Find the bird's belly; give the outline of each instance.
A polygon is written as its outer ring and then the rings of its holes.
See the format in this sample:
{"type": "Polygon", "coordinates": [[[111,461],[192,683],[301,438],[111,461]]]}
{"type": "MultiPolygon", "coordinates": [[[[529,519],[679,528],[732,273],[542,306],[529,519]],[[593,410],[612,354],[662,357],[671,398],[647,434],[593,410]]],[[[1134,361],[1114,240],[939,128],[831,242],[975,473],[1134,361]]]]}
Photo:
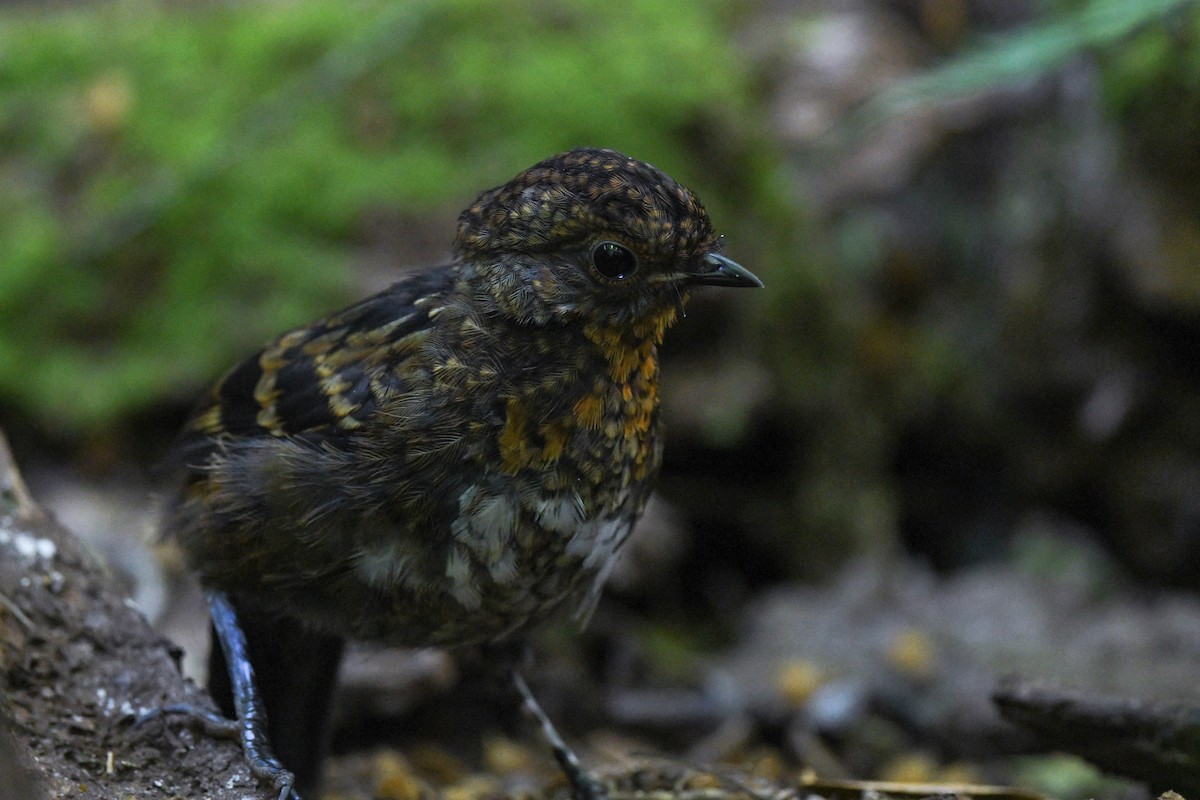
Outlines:
{"type": "Polygon", "coordinates": [[[621,516],[578,521],[566,529],[563,518],[548,512],[545,518],[553,527],[519,524],[497,541],[477,538],[439,548],[440,560],[427,560],[420,571],[411,563],[403,569],[404,552],[393,543],[359,556],[353,592],[370,599],[364,606],[347,608],[351,615],[340,624],[355,638],[408,646],[456,646],[504,640],[562,610],[589,613],[631,527],[631,520],[621,516]]]}

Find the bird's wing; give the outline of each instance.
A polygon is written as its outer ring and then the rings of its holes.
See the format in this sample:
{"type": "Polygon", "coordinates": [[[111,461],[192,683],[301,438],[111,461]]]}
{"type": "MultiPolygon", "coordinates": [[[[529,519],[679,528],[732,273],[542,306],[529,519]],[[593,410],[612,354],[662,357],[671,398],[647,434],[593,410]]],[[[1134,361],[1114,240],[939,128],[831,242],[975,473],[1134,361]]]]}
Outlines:
{"type": "Polygon", "coordinates": [[[401,372],[393,368],[420,345],[428,329],[430,303],[422,301],[446,290],[453,277],[448,269],[411,274],[384,291],[311,324],[286,333],[226,374],[198,406],[175,444],[172,461],[190,471],[202,468],[211,454],[226,443],[268,437],[298,436],[336,447],[344,444],[356,429],[376,410],[377,400],[385,393],[403,392],[401,372]]]}

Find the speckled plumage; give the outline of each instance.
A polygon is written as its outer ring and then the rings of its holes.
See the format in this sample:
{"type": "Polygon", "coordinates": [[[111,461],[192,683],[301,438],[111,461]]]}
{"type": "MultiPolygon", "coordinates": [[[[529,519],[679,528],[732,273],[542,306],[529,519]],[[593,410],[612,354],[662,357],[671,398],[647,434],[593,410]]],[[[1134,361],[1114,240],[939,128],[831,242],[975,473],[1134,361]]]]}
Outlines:
{"type": "Polygon", "coordinates": [[[658,346],[694,284],[759,285],[749,273],[714,253],[718,241],[696,196],[653,167],[609,150],[580,149],[547,159],[479,198],[461,217],[452,265],[407,274],[385,292],[282,336],[224,377],[190,420],[177,447],[186,480],[164,523],[206,585],[332,633],[402,645],[454,645],[498,641],[564,607],[587,614],[618,551],[646,502],[662,453],[658,419],[658,346]]]}

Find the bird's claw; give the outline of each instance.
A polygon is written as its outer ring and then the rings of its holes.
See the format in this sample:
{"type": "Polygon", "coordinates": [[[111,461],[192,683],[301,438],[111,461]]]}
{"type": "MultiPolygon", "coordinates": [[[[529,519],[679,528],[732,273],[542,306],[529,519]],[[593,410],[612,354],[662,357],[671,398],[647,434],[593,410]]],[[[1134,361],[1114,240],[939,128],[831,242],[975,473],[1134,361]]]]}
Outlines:
{"type": "Polygon", "coordinates": [[[279,791],[277,800],[301,800],[294,788],[295,776],[270,755],[260,752],[260,746],[251,738],[246,736],[245,728],[238,721],[229,719],[212,710],[189,704],[173,704],[147,710],[136,716],[131,727],[135,731],[153,720],[176,714],[213,737],[238,740],[245,754],[247,763],[252,774],[258,779],[269,784],[279,791]]]}

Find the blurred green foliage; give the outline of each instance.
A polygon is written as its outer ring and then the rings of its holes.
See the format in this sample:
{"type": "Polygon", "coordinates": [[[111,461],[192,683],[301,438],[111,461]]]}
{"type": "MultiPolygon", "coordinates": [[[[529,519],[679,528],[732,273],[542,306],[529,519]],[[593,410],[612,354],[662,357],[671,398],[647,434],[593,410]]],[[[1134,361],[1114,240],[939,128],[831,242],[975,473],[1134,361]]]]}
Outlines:
{"type": "Polygon", "coordinates": [[[1106,776],[1093,766],[1075,756],[1059,754],[1042,756],[1025,756],[1017,759],[1013,784],[1061,800],[1085,800],[1089,798],[1119,796],[1122,790],[1129,790],[1119,779],[1106,776]]]}
{"type": "Polygon", "coordinates": [[[1172,57],[1189,36],[1193,43],[1200,24],[1197,0],[1056,0],[1044,18],[1005,35],[995,36],[964,54],[885,91],[864,108],[862,117],[869,121],[909,112],[934,104],[970,96],[1014,82],[1043,77],[1082,53],[1106,50],[1107,57],[1120,65],[1109,81],[1113,94],[1125,99],[1169,74],[1177,74],[1181,66],[1190,67],[1193,76],[1200,81],[1200,56],[1195,47],[1184,47],[1186,65],[1172,57]]]}
{"type": "Polygon", "coordinates": [[[617,13],[598,0],[565,4],[468,0],[422,4],[331,0],[244,4],[170,4],[135,0],[52,9],[18,8],[0,12],[0,399],[64,433],[107,423],[171,394],[190,395],[249,347],[350,297],[350,266],[372,212],[453,214],[483,190],[549,154],[583,143],[611,146],[653,161],[702,191],[720,178],[696,156],[705,143],[733,159],[750,158],[734,143],[750,80],[725,30],[729,9],[721,2],[634,0],[617,13]]]}
{"type": "MultiPolygon", "coordinates": [[[[1145,96],[1147,89],[1164,81],[1181,84],[1193,94],[1200,95],[1200,3],[1193,1],[1186,4],[1187,11],[1158,20],[1160,24],[1143,26],[1123,47],[1117,49],[1106,62],[1106,81],[1105,88],[1108,101],[1117,111],[1124,111],[1138,104],[1145,96]]],[[[1190,123],[1192,119],[1181,116],[1180,122],[1190,123]]]]}

